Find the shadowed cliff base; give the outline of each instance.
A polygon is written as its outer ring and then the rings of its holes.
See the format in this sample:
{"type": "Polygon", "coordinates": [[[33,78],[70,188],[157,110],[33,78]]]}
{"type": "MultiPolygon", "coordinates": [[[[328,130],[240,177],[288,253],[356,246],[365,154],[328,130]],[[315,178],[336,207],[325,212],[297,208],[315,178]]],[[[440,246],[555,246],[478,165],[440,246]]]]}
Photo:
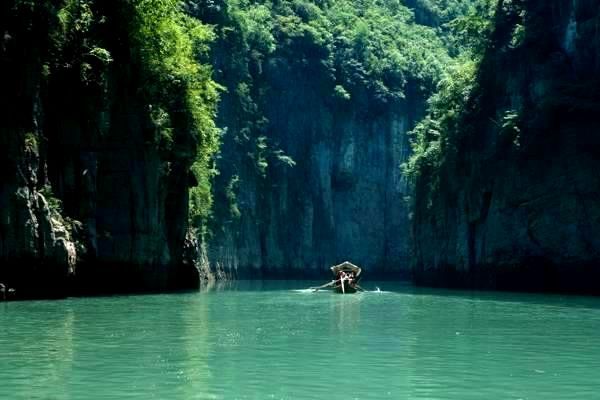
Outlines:
{"type": "Polygon", "coordinates": [[[469,270],[459,270],[455,267],[448,265],[427,269],[417,268],[414,272],[414,283],[419,286],[442,287],[462,289],[500,290],[507,291],[559,293],[593,295],[600,295],[600,288],[597,284],[600,280],[600,270],[597,263],[569,265],[557,265],[540,258],[531,258],[518,265],[507,266],[489,265],[478,265],[469,270]]]}
{"type": "Polygon", "coordinates": [[[146,293],[196,289],[200,288],[200,277],[198,269],[194,266],[184,264],[176,266],[162,265],[143,265],[117,264],[93,264],[83,265],[78,272],[72,279],[69,295],[90,295],[120,293],[146,293]]]}
{"type": "Polygon", "coordinates": [[[72,296],[103,295],[131,293],[152,293],[199,289],[201,284],[200,274],[197,268],[191,265],[172,266],[162,265],[100,264],[88,264],[80,265],[75,275],[68,273],[62,266],[55,264],[41,263],[36,260],[24,260],[10,265],[3,265],[3,272],[0,276],[0,282],[16,292],[7,300],[57,299],[72,296]]]}
{"type": "Polygon", "coordinates": [[[67,270],[64,265],[48,262],[40,262],[31,258],[24,257],[10,262],[3,261],[0,271],[0,283],[4,284],[7,288],[11,288],[15,291],[13,296],[6,300],[32,299],[43,298],[62,298],[67,296],[69,283],[69,275],[67,270]]]}
{"type": "MultiPolygon", "coordinates": [[[[260,269],[248,267],[246,268],[239,268],[236,270],[231,270],[227,275],[227,279],[251,280],[255,279],[260,280],[327,280],[331,278],[331,272],[329,268],[323,269],[315,269],[311,268],[301,269],[289,267],[281,268],[262,268],[260,269]]],[[[409,281],[412,277],[412,271],[405,269],[398,269],[391,267],[389,268],[363,268],[363,279],[370,280],[409,281]]]]}

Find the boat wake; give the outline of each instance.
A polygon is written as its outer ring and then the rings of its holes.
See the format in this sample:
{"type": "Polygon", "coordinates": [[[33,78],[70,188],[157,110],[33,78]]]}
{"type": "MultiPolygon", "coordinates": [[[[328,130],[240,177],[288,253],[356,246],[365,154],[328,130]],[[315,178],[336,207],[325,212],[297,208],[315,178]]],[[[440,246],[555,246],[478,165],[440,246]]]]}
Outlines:
{"type": "MultiPolygon", "coordinates": [[[[314,291],[316,290],[309,288],[305,288],[307,289],[294,289],[290,290],[293,292],[300,293],[331,293],[331,291],[326,290],[322,290],[314,291]]],[[[357,293],[368,293],[383,294],[390,293],[392,292],[382,290],[378,287],[377,287],[373,290],[365,290],[357,293]]]]}
{"type": "Polygon", "coordinates": [[[316,292],[312,289],[309,288],[305,289],[295,289],[291,290],[294,292],[301,293],[311,293],[316,292]]]}

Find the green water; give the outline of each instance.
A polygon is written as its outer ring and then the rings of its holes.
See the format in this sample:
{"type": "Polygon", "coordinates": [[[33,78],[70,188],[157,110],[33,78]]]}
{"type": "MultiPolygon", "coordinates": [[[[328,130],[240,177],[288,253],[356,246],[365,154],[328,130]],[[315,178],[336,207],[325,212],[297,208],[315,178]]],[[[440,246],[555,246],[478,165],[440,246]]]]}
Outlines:
{"type": "Polygon", "coordinates": [[[380,283],[385,292],[342,295],[293,291],[308,285],[304,282],[243,282],[224,289],[193,293],[0,303],[0,399],[457,399],[594,399],[600,397],[600,298],[423,290],[392,283],[380,283]]]}

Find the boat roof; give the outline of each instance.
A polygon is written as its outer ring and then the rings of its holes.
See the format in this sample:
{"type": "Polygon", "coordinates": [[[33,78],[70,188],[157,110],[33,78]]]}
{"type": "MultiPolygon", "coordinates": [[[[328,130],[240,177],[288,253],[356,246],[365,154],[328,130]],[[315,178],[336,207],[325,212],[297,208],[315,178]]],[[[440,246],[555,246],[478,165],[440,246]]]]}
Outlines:
{"type": "Polygon", "coordinates": [[[330,268],[333,273],[337,275],[338,273],[342,271],[349,272],[353,272],[357,278],[359,276],[362,270],[361,268],[347,261],[343,262],[343,263],[333,266],[330,268]]]}

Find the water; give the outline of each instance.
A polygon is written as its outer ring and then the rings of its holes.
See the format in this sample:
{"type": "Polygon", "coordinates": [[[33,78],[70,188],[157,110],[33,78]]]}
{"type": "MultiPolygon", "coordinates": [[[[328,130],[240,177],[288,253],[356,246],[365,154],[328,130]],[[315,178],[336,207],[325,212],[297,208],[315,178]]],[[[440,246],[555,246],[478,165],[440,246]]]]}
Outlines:
{"type": "Polygon", "coordinates": [[[600,298],[424,290],[392,283],[378,283],[383,291],[344,296],[325,292],[314,293],[292,290],[308,286],[306,282],[242,282],[226,289],[193,293],[0,303],[0,399],[369,399],[592,399],[600,397],[600,298]]]}

